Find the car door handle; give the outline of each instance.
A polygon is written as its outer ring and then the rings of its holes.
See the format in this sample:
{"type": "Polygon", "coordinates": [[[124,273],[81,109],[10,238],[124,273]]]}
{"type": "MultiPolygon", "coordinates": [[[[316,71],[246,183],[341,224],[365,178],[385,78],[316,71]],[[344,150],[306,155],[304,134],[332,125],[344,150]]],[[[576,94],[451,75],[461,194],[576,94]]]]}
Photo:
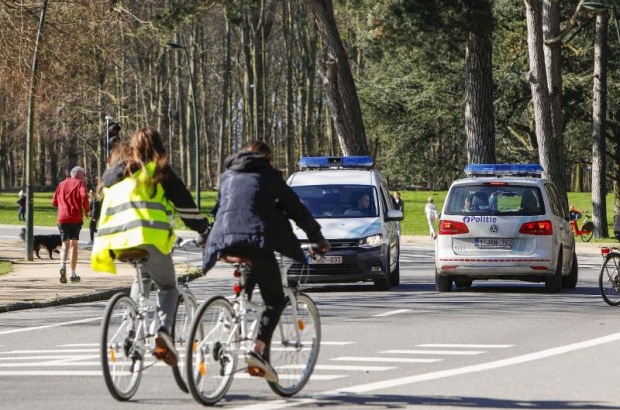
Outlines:
{"type": "Polygon", "coordinates": [[[563,225],[562,224],[559,228],[560,230],[564,230],[565,229],[563,225]]]}

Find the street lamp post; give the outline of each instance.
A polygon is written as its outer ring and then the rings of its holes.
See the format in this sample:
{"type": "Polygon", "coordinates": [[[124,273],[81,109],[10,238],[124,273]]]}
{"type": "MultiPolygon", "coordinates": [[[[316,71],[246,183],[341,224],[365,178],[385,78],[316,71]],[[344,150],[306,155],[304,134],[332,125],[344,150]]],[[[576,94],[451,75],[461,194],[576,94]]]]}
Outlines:
{"type": "Polygon", "coordinates": [[[189,75],[191,94],[192,92],[192,103],[193,117],[195,140],[195,186],[196,204],[199,211],[201,209],[200,190],[200,146],[199,133],[197,121],[196,98],[196,92],[188,54],[183,37],[181,37],[182,44],[171,42],[167,45],[173,49],[183,49],[185,56],[186,64],[189,75]]]}

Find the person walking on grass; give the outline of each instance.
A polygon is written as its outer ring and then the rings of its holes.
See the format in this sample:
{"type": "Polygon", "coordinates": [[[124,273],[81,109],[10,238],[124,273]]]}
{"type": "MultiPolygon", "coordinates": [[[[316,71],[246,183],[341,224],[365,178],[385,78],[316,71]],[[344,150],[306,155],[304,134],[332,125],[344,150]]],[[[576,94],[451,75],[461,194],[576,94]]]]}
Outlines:
{"type": "Polygon", "coordinates": [[[18,215],[18,219],[21,221],[25,221],[26,203],[26,197],[22,189],[19,193],[19,198],[17,202],[17,203],[19,207],[18,215]]]}
{"type": "Polygon", "coordinates": [[[83,215],[89,216],[90,211],[89,202],[86,185],[84,181],[85,177],[85,169],[76,165],[70,172],[70,176],[59,184],[52,199],[52,205],[58,208],[58,226],[62,242],[60,269],[60,283],[64,284],[67,283],[66,272],[67,259],[70,252],[71,282],[75,283],[80,281],[80,277],[76,273],[78,244],[79,236],[83,223],[83,215]]]}
{"type": "Polygon", "coordinates": [[[425,208],[425,212],[427,220],[429,225],[430,235],[431,238],[435,239],[437,235],[434,228],[435,222],[438,218],[437,208],[434,203],[434,197],[429,197],[426,204],[425,208]]]}
{"type": "MultiPolygon", "coordinates": [[[[393,198],[394,209],[399,210],[403,213],[403,220],[404,218],[404,202],[401,198],[401,196],[400,192],[396,190],[393,195],[392,200],[393,198]]],[[[401,221],[399,221],[398,224],[398,232],[399,238],[401,235],[401,221]]]]}

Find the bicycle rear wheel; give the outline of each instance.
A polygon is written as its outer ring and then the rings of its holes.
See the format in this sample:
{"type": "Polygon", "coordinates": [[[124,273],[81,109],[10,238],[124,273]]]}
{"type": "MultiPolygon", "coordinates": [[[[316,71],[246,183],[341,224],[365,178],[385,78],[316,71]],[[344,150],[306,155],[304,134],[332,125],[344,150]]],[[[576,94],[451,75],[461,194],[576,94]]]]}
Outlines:
{"type": "Polygon", "coordinates": [[[589,231],[591,232],[585,232],[581,234],[580,235],[582,242],[588,242],[592,239],[593,235],[593,231],[589,231]]]}
{"type": "Polygon", "coordinates": [[[602,296],[606,303],[612,306],[616,306],[620,305],[620,253],[615,252],[609,254],[602,266],[599,277],[599,286],[602,296]]]}
{"type": "MultiPolygon", "coordinates": [[[[192,343],[187,343],[185,362],[186,378],[189,389],[196,401],[204,405],[213,405],[223,398],[232,383],[238,357],[230,353],[227,342],[235,329],[234,320],[234,311],[229,301],[222,297],[214,297],[202,304],[197,311],[191,326],[188,338],[192,343]]],[[[236,341],[238,336],[235,335],[232,340],[236,341]]]]}
{"type": "Polygon", "coordinates": [[[110,301],[105,311],[102,326],[102,333],[100,346],[102,370],[107,387],[113,397],[120,401],[129,400],[137,390],[142,376],[143,364],[143,353],[138,350],[135,339],[135,331],[138,327],[138,309],[134,301],[129,297],[123,294],[117,294],[110,301]],[[133,331],[133,336],[129,333],[133,331]]]}
{"type": "Polygon", "coordinates": [[[312,299],[304,294],[298,294],[296,298],[297,310],[297,322],[293,317],[293,308],[290,301],[288,301],[273,336],[270,344],[266,350],[266,355],[271,365],[276,369],[279,378],[278,382],[269,383],[271,389],[280,396],[289,397],[299,392],[305,385],[311,376],[317,361],[320,349],[321,334],[320,317],[316,306],[312,299]]]}
{"type": "MultiPolygon", "coordinates": [[[[172,336],[175,342],[175,346],[179,355],[184,354],[186,350],[189,331],[194,316],[197,310],[198,306],[196,299],[188,290],[185,294],[187,297],[187,305],[182,294],[180,294],[175,312],[175,316],[174,325],[172,331],[172,336]]],[[[172,367],[173,375],[178,386],[184,393],[189,393],[186,381],[185,362],[181,356],[176,367],[172,367]]]]}

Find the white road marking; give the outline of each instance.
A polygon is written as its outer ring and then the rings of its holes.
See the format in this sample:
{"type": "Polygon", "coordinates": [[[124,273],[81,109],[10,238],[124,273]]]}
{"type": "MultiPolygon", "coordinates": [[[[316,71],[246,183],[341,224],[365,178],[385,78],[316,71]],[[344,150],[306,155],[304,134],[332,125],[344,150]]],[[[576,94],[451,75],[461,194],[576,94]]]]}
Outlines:
{"type": "Polygon", "coordinates": [[[331,345],[340,346],[352,344],[354,344],[357,342],[351,342],[333,341],[321,341],[321,345],[331,345]]]}
{"type": "MultiPolygon", "coordinates": [[[[320,375],[312,374],[309,380],[320,381],[320,380],[327,381],[342,378],[349,377],[346,375],[320,375]]],[[[239,373],[234,376],[236,380],[238,378],[245,379],[255,379],[257,378],[246,373],[239,373]]],[[[299,377],[296,375],[279,375],[279,378],[284,380],[289,379],[296,379],[299,377]]]]}
{"type": "Polygon", "coordinates": [[[336,361],[348,361],[371,362],[384,362],[407,363],[432,363],[444,360],[442,359],[429,359],[407,358],[400,358],[378,357],[339,357],[330,359],[336,361]]]}
{"type": "Polygon", "coordinates": [[[318,403],[322,399],[335,398],[339,396],[359,394],[427,381],[490,370],[544,359],[563,354],[595,346],[620,340],[620,333],[615,333],[610,335],[567,345],[518,356],[511,358],[498,360],[480,364],[445,370],[371,383],[318,393],[311,398],[292,401],[279,400],[263,402],[237,408],[245,410],[272,410],[318,403]]]}
{"type": "Polygon", "coordinates": [[[512,347],[515,345],[504,344],[506,345],[480,344],[420,344],[416,347],[442,348],[491,348],[489,349],[496,348],[507,348],[512,347]]]}
{"type": "Polygon", "coordinates": [[[102,320],[102,317],[94,317],[96,318],[91,318],[72,321],[68,322],[64,322],[48,325],[39,326],[26,328],[22,328],[5,331],[0,331],[0,335],[24,332],[51,328],[69,325],[89,322],[102,320]]]}
{"type": "MultiPolygon", "coordinates": [[[[30,363],[0,363],[0,368],[24,367],[74,367],[72,366],[81,367],[88,367],[99,366],[102,364],[99,362],[77,362],[55,361],[46,361],[48,362],[30,363]]],[[[154,363],[152,362],[145,362],[144,366],[156,366],[161,367],[168,366],[163,362],[154,363]]]]}
{"type": "Polygon", "coordinates": [[[80,353],[99,352],[101,349],[60,349],[56,350],[19,350],[4,352],[0,352],[0,354],[27,354],[48,353],[75,353],[79,354],[80,353]]]}
{"type": "Polygon", "coordinates": [[[61,356],[56,355],[52,356],[28,356],[6,357],[0,357],[0,361],[7,361],[28,360],[56,360],[71,359],[82,360],[99,358],[99,355],[83,355],[61,356]]]}
{"type": "Polygon", "coordinates": [[[411,311],[411,309],[400,309],[398,310],[397,310],[386,312],[379,314],[373,315],[373,317],[382,317],[389,316],[406,312],[411,311]]]}
{"type": "MultiPolygon", "coordinates": [[[[385,371],[389,370],[396,369],[396,367],[379,366],[371,366],[337,365],[316,365],[314,370],[332,370],[355,371],[385,371]]],[[[306,365],[286,365],[284,366],[278,367],[278,369],[305,369],[306,365]]]]}
{"type": "Polygon", "coordinates": [[[390,350],[386,351],[382,351],[381,353],[390,354],[410,354],[431,355],[476,355],[481,354],[486,352],[482,351],[459,351],[437,350],[390,350]]]}
{"type": "Polygon", "coordinates": [[[60,370],[46,371],[38,370],[34,371],[20,370],[15,371],[13,370],[6,371],[0,371],[0,376],[41,376],[97,376],[102,377],[102,371],[88,371],[66,370],[60,370]]]}

